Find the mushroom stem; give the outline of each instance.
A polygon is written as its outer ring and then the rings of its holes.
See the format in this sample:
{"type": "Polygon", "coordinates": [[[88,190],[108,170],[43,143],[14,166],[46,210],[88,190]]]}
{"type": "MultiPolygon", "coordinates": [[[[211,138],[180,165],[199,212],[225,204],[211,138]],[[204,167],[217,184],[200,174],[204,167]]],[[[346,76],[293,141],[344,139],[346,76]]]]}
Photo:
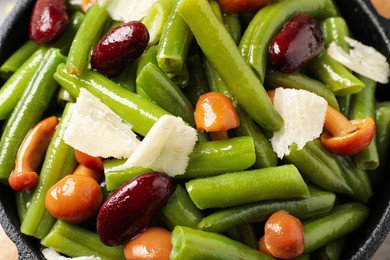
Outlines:
{"type": "Polygon", "coordinates": [[[328,106],[327,110],[324,124],[324,128],[333,136],[341,136],[354,132],[358,130],[358,128],[353,124],[341,113],[330,106],[328,106]]]}
{"type": "Polygon", "coordinates": [[[227,131],[217,131],[213,132],[209,132],[209,135],[212,140],[224,140],[229,139],[229,136],[227,131]]]}

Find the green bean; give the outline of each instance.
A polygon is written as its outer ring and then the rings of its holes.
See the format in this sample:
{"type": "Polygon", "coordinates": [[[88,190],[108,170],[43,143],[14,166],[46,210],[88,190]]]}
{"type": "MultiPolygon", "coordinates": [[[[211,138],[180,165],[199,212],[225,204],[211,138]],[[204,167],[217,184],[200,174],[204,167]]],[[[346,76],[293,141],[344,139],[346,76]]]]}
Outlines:
{"type": "Polygon", "coordinates": [[[142,20],[142,22],[148,30],[149,34],[149,41],[148,45],[151,46],[155,45],[159,41],[164,27],[171,13],[176,1],[174,0],[159,0],[154,3],[150,9],[147,16],[142,20]]]}
{"type": "MultiPolygon", "coordinates": [[[[166,73],[166,74],[179,88],[183,88],[189,84],[189,79],[190,77],[187,65],[187,63],[184,63],[181,71],[174,73],[166,73]]],[[[187,60],[187,57],[186,58],[187,60]]]]}
{"type": "Polygon", "coordinates": [[[43,57],[47,50],[47,48],[43,47],[37,50],[29,59],[24,62],[21,66],[6,82],[0,89],[0,119],[3,120],[8,118],[11,114],[24,91],[34,75],[43,57]]]}
{"type": "Polygon", "coordinates": [[[92,256],[97,256],[104,260],[108,260],[117,259],[115,260],[125,259],[123,251],[123,246],[107,246],[102,243],[97,233],[86,229],[76,225],[72,225],[58,220],[47,236],[41,240],[41,244],[46,247],[52,248],[57,251],[71,257],[92,256]]]}
{"type": "Polygon", "coordinates": [[[197,207],[201,209],[212,208],[216,207],[220,208],[238,205],[251,202],[270,199],[306,198],[310,195],[308,188],[296,167],[292,165],[285,165],[260,169],[239,172],[227,173],[215,176],[190,180],[186,184],[186,188],[191,198],[197,207]]]}
{"type": "Polygon", "coordinates": [[[386,159],[388,155],[390,140],[390,101],[380,102],[376,104],[376,128],[377,142],[377,146],[379,157],[380,164],[377,169],[369,172],[370,177],[372,184],[376,186],[376,185],[380,184],[383,179],[384,175],[383,175],[386,164],[386,159]]]}
{"type": "Polygon", "coordinates": [[[199,229],[212,232],[222,232],[230,228],[237,226],[264,221],[273,213],[279,210],[285,210],[291,214],[301,219],[318,216],[330,211],[334,205],[336,197],[334,193],[326,191],[314,190],[310,188],[310,196],[306,198],[296,199],[263,201],[246,204],[219,210],[209,215],[202,219],[198,226],[199,229]]]}
{"type": "Polygon", "coordinates": [[[59,63],[64,62],[65,57],[61,55],[58,49],[50,48],[43,57],[37,69],[18,102],[15,108],[6,123],[4,129],[0,142],[0,163],[2,166],[0,169],[0,180],[5,181],[7,180],[15,165],[15,160],[19,147],[27,133],[41,118],[44,112],[48,107],[51,99],[58,86],[53,77],[56,68],[59,63]]]}
{"type": "Polygon", "coordinates": [[[199,223],[203,217],[203,213],[194,205],[185,189],[179,184],[176,187],[174,192],[167,203],[161,211],[161,215],[165,223],[169,226],[173,228],[175,226],[183,226],[192,228],[196,229],[199,223]]]}
{"type": "Polygon", "coordinates": [[[156,65],[158,65],[157,62],[157,58],[156,58],[158,50],[158,46],[152,46],[144,52],[139,58],[137,64],[136,78],[137,78],[142,70],[148,63],[152,63],[156,65]]]}
{"type": "Polygon", "coordinates": [[[322,53],[314,59],[311,63],[309,67],[311,72],[320,80],[324,83],[327,84],[336,96],[343,96],[360,92],[365,86],[363,82],[355,76],[346,68],[341,64],[336,61],[329,56],[326,51],[322,51],[322,53]]]}
{"type": "Polygon", "coordinates": [[[331,242],[341,238],[360,227],[366,220],[369,214],[369,208],[362,204],[354,202],[343,204],[337,206],[328,215],[308,221],[303,223],[305,242],[305,253],[311,252],[331,242]]]}
{"type": "Polygon", "coordinates": [[[267,70],[265,77],[265,85],[268,87],[275,88],[279,87],[297,89],[302,89],[316,94],[322,97],[327,101],[329,105],[339,111],[339,106],[336,98],[333,92],[325,85],[321,82],[317,80],[311,78],[299,72],[295,73],[283,73],[276,70],[267,70]]]}
{"type": "Polygon", "coordinates": [[[282,126],[283,120],[272,104],[264,88],[259,80],[241,55],[235,43],[223,25],[214,13],[207,0],[191,1],[193,0],[183,0],[179,2],[178,11],[190,28],[203,52],[225,81],[232,93],[243,108],[253,119],[263,127],[270,130],[277,130],[282,126]],[[207,28],[207,33],[204,32],[205,28],[207,28]]]}
{"type": "Polygon", "coordinates": [[[24,218],[25,214],[27,210],[28,204],[31,199],[33,191],[33,190],[29,189],[31,190],[27,190],[19,192],[15,192],[15,199],[18,216],[19,220],[22,222],[24,218]]]}
{"type": "Polygon", "coordinates": [[[314,253],[315,259],[324,260],[339,260],[343,251],[346,247],[346,239],[344,238],[340,238],[342,239],[335,240],[331,242],[317,250],[318,251],[314,253]]]}
{"type": "Polygon", "coordinates": [[[141,135],[145,136],[154,123],[163,115],[168,113],[163,109],[142,97],[121,87],[101,74],[90,70],[86,71],[80,76],[78,76],[68,73],[64,64],[60,64],[57,69],[57,71],[54,75],[55,80],[73,96],[77,98],[79,94],[80,88],[84,88],[96,96],[116,113],[125,121],[133,125],[133,130],[141,135]]]}
{"type": "Polygon", "coordinates": [[[239,16],[234,14],[224,14],[222,20],[223,18],[223,21],[224,25],[229,32],[229,33],[232,37],[235,43],[238,45],[240,41],[242,35],[242,31],[241,24],[239,18],[239,16]]]}
{"type": "Polygon", "coordinates": [[[29,40],[20,47],[1,65],[0,70],[0,74],[3,79],[8,79],[13,73],[19,69],[26,60],[34,53],[35,53],[39,46],[38,44],[30,40],[29,40]]]}
{"type": "Polygon", "coordinates": [[[177,11],[179,0],[176,0],[175,5],[163,29],[159,44],[159,47],[157,57],[157,61],[159,66],[164,72],[169,73],[178,73],[182,71],[189,48],[193,38],[191,31],[183,19],[177,11]]]}
{"type": "Polygon", "coordinates": [[[255,161],[255,155],[253,139],[247,136],[237,137],[224,140],[219,140],[206,142],[195,145],[193,152],[189,156],[189,162],[184,174],[176,176],[178,178],[196,178],[217,175],[228,172],[242,171],[252,166],[255,161]]]}
{"type": "Polygon", "coordinates": [[[179,87],[173,83],[159,67],[150,62],[142,68],[136,79],[137,88],[141,88],[146,95],[154,102],[161,107],[170,113],[174,115],[179,116],[186,122],[190,124],[191,126],[195,126],[194,113],[194,109],[192,105],[188,99],[183,93],[179,87]]]}
{"type": "Polygon", "coordinates": [[[258,249],[258,239],[254,229],[251,224],[246,224],[241,226],[235,227],[224,232],[229,237],[246,245],[254,249],[258,249]]]}
{"type": "Polygon", "coordinates": [[[268,139],[263,133],[260,128],[256,125],[252,118],[245,112],[244,112],[231,92],[228,88],[225,82],[211,64],[205,58],[204,66],[211,90],[219,92],[230,98],[232,100],[239,118],[240,120],[240,125],[234,130],[237,135],[242,136],[252,136],[255,147],[256,160],[255,165],[256,168],[263,168],[267,167],[276,166],[278,161],[277,157],[272,148],[271,144],[268,139]]]}
{"type": "Polygon", "coordinates": [[[134,62],[128,66],[117,76],[112,78],[112,82],[113,81],[120,86],[132,92],[136,92],[136,84],[135,79],[136,81],[136,76],[137,66],[138,66],[137,62],[134,62]]]}
{"type": "Polygon", "coordinates": [[[57,103],[62,107],[67,106],[65,105],[69,102],[75,102],[75,98],[67,91],[63,88],[59,88],[61,89],[58,91],[57,99],[57,103]]]}
{"type": "Polygon", "coordinates": [[[290,18],[299,13],[305,13],[315,17],[320,20],[332,16],[337,16],[337,11],[335,6],[332,1],[328,0],[313,1],[311,0],[286,0],[284,1],[276,1],[258,11],[250,23],[247,28],[248,33],[244,33],[243,42],[240,42],[240,47],[241,51],[248,62],[255,71],[262,82],[264,81],[267,63],[268,48],[272,38],[290,18]]]}
{"type": "Polygon", "coordinates": [[[96,4],[91,7],[86,14],[84,19],[79,29],[76,34],[70,47],[69,53],[67,58],[66,65],[68,72],[76,75],[80,75],[87,69],[89,62],[89,57],[92,46],[97,42],[102,35],[104,29],[107,21],[109,21],[110,17],[106,9],[100,5],[96,4]]]}
{"type": "Polygon", "coordinates": [[[348,52],[350,48],[349,45],[345,40],[345,36],[349,37],[350,35],[348,26],[346,22],[343,17],[329,17],[322,21],[321,24],[323,35],[325,42],[327,48],[331,42],[335,42],[336,44],[348,52]]]}
{"type": "Polygon", "coordinates": [[[222,235],[217,234],[180,226],[176,226],[172,233],[172,244],[173,246],[170,257],[172,260],[179,259],[218,259],[222,260],[237,259],[274,259],[274,258],[259,251],[251,248],[241,243],[222,235]]]}
{"type": "Polygon", "coordinates": [[[115,167],[110,168],[106,167],[104,172],[105,176],[106,188],[108,191],[112,191],[117,189],[134,177],[143,173],[149,172],[152,170],[151,169],[143,167],[137,166],[131,166],[133,167],[123,168],[123,169],[115,167]]]}
{"type": "Polygon", "coordinates": [[[350,116],[351,97],[353,95],[347,95],[343,96],[337,96],[336,98],[339,106],[339,110],[345,117],[349,118],[350,116]]]}
{"type": "Polygon", "coordinates": [[[368,203],[371,198],[373,193],[370,180],[368,175],[366,171],[361,169],[358,169],[351,159],[349,157],[341,156],[335,156],[343,170],[343,175],[348,185],[352,190],[351,196],[357,201],[364,203],[368,203]]]}
{"type": "MultiPolygon", "coordinates": [[[[363,81],[366,86],[362,91],[352,96],[351,105],[351,112],[350,119],[360,119],[368,117],[375,119],[375,97],[376,83],[375,81],[359,75],[359,78],[363,81]]],[[[355,162],[358,168],[365,170],[372,170],[376,169],[379,165],[379,156],[377,148],[376,139],[376,133],[374,133],[374,137],[368,147],[354,156],[355,162]]]]}
{"type": "Polygon", "coordinates": [[[318,139],[306,143],[302,149],[298,149],[295,144],[290,147],[290,154],[284,157],[291,163],[293,163],[306,178],[319,187],[333,192],[351,194],[352,192],[351,188],[349,187],[344,179],[340,166],[337,161],[331,153],[323,147],[318,139]]]}
{"type": "MultiPolygon", "coordinates": [[[[39,181],[35,189],[24,218],[21,224],[21,232],[28,235],[37,236],[36,232],[44,226],[49,226],[42,220],[51,221],[43,217],[46,211],[45,204],[45,199],[48,189],[63,177],[63,169],[68,170],[67,174],[71,174],[76,164],[73,149],[63,141],[63,136],[73,111],[72,107],[70,102],[65,108],[63,116],[53,136],[46,153],[46,156],[41,169],[39,181]],[[68,156],[69,153],[71,157],[68,156]]],[[[47,234],[41,234],[38,238],[42,238],[47,234]]],[[[54,224],[54,218],[50,216],[52,220],[52,224],[54,224]]]]}

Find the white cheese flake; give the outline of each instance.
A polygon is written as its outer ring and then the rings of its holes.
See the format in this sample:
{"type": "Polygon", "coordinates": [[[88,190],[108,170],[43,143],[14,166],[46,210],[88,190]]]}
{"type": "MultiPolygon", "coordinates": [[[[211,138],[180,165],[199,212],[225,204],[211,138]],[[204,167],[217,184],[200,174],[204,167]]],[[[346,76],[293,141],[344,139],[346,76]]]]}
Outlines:
{"type": "Polygon", "coordinates": [[[46,260],[101,260],[101,258],[100,257],[92,256],[85,256],[73,258],[60,255],[58,252],[51,248],[45,248],[41,251],[44,256],[46,260]]]}
{"type": "Polygon", "coordinates": [[[148,13],[151,7],[158,0],[98,0],[99,5],[104,6],[109,13],[112,19],[119,21],[127,22],[134,21],[141,21],[148,13]]]}
{"type": "Polygon", "coordinates": [[[185,124],[181,118],[170,115],[164,115],[154,124],[137,149],[121,167],[140,166],[167,173],[168,175],[173,176],[184,174],[186,168],[188,164],[189,154],[193,151],[197,138],[197,134],[195,129],[185,124]]]}
{"type": "Polygon", "coordinates": [[[111,157],[118,158],[128,158],[138,146],[140,142],[137,138],[136,134],[131,130],[131,125],[123,122],[121,118],[116,114],[106,105],[85,89],[81,87],[79,96],[76,101],[75,108],[64,134],[64,141],[68,144],[76,149],[93,156],[99,156],[105,158],[111,157]]]}
{"type": "Polygon", "coordinates": [[[352,48],[348,53],[334,42],[329,45],[327,52],[333,59],[339,62],[348,68],[366,77],[376,81],[380,83],[387,84],[389,81],[390,71],[390,67],[385,56],[383,55],[374,48],[370,46],[365,45],[360,42],[345,36],[345,40],[352,48]]]}
{"type": "Polygon", "coordinates": [[[319,137],[322,132],[327,108],[328,105],[325,99],[315,94],[305,90],[277,88],[275,91],[274,102],[274,107],[281,115],[284,121],[282,128],[278,131],[274,132],[271,142],[273,149],[279,158],[282,158],[290,153],[289,147],[293,144],[298,144],[298,149],[302,149],[307,142],[319,137]]]}

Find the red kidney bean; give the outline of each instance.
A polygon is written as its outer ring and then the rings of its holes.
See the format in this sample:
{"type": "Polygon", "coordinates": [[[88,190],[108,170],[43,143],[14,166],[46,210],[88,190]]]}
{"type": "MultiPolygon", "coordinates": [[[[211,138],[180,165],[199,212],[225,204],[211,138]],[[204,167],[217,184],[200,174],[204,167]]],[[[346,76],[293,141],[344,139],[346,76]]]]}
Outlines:
{"type": "Polygon", "coordinates": [[[120,245],[138,235],[141,231],[145,230],[156,213],[158,213],[167,202],[173,191],[173,182],[171,177],[164,173],[156,172],[148,172],[140,175],[127,182],[110,196],[106,200],[101,207],[97,217],[97,232],[102,242],[107,245],[120,245]]]}
{"type": "Polygon", "coordinates": [[[269,49],[270,63],[279,70],[286,73],[291,73],[297,71],[307,64],[317,56],[319,55],[324,45],[324,40],[322,31],[319,22],[312,17],[304,14],[299,14],[294,17],[284,25],[281,31],[273,37],[269,49]]]}
{"type": "Polygon", "coordinates": [[[149,41],[149,34],[145,25],[137,21],[127,22],[112,29],[102,38],[94,49],[92,54],[91,61],[92,68],[108,76],[114,76],[120,73],[127,64],[129,64],[139,57],[144,51],[149,41]]]}
{"type": "Polygon", "coordinates": [[[37,0],[37,1],[33,9],[32,15],[30,21],[29,32],[29,36],[31,40],[40,44],[45,44],[50,43],[54,41],[60,37],[64,31],[69,20],[66,8],[65,0],[37,0]]]}

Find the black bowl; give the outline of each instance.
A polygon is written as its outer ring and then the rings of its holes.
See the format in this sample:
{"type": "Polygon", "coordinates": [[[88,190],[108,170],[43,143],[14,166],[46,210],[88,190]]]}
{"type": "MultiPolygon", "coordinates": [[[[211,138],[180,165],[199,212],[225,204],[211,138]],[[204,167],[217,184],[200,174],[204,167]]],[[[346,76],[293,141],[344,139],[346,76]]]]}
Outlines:
{"type": "MultiPolygon", "coordinates": [[[[387,174],[378,186],[374,186],[374,196],[371,205],[371,213],[369,218],[365,224],[358,230],[353,235],[343,255],[342,259],[353,259],[358,260],[371,258],[385,239],[390,230],[390,188],[390,175],[387,174]]],[[[363,43],[374,47],[387,57],[390,61],[390,21],[378,16],[375,10],[368,0],[335,0],[343,16],[347,21],[355,38],[363,43]]],[[[19,227],[20,223],[17,216],[13,191],[6,185],[0,183],[0,222],[5,231],[16,244],[19,251],[19,259],[44,259],[39,250],[39,245],[36,240],[24,235],[19,232],[19,227]]],[[[15,7],[9,16],[5,19],[4,23],[0,29],[0,64],[27,39],[28,33],[28,23],[32,6],[35,0],[18,0],[15,7]]],[[[379,101],[390,100],[390,86],[383,86],[379,85],[377,92],[377,97],[379,101]]],[[[385,172],[390,172],[390,165],[386,165],[385,172]]]]}

